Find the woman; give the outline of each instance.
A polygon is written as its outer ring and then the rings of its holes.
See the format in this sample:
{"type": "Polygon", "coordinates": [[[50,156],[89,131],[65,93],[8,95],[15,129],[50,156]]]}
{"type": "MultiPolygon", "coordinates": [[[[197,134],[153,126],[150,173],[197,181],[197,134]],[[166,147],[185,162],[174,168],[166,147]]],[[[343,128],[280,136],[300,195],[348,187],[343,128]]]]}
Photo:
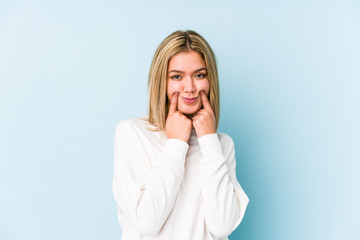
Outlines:
{"type": "Polygon", "coordinates": [[[122,240],[175,239],[187,240],[198,239],[226,239],[242,220],[249,200],[236,179],[234,143],[228,135],[216,132],[219,121],[219,89],[216,63],[214,54],[207,42],[194,31],[176,31],[167,37],[159,46],[154,56],[149,73],[149,92],[150,102],[148,117],[128,119],[119,122],[115,131],[113,192],[117,205],[119,222],[123,231],[122,240]]]}

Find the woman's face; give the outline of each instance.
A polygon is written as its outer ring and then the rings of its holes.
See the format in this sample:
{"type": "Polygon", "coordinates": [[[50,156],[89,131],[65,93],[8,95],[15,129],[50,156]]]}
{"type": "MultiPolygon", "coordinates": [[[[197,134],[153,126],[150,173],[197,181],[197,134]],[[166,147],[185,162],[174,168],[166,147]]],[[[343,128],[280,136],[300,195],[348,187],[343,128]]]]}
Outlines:
{"type": "Polygon", "coordinates": [[[209,82],[207,78],[207,69],[204,60],[198,52],[190,50],[192,51],[182,52],[175,55],[170,59],[168,67],[167,82],[167,97],[170,102],[174,93],[179,92],[177,107],[179,111],[187,115],[191,115],[197,112],[201,108],[202,104],[200,92],[203,89],[208,97],[209,91],[209,82]]]}

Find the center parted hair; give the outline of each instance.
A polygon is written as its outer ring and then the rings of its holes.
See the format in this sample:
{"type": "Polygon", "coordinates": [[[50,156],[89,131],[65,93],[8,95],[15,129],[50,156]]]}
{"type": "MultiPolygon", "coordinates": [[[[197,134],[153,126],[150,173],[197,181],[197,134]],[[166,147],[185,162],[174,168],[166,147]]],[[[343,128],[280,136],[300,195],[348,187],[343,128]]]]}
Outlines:
{"type": "Polygon", "coordinates": [[[216,119],[216,130],[218,127],[219,122],[220,108],[218,74],[215,55],[209,45],[203,37],[193,30],[189,30],[185,31],[176,31],[164,39],[157,49],[153,58],[150,69],[148,82],[149,94],[149,109],[148,122],[157,128],[155,130],[160,131],[164,130],[169,108],[169,101],[167,98],[166,89],[167,91],[168,68],[169,62],[172,57],[180,52],[193,51],[199,52],[205,62],[208,74],[208,78],[210,89],[208,98],[216,119]]]}

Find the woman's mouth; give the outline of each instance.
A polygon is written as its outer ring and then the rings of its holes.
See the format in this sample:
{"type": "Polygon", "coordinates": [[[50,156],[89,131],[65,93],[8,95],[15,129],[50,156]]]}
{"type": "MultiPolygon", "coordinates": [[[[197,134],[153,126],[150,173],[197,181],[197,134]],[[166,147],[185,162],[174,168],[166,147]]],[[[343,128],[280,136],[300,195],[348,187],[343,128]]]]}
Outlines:
{"type": "Polygon", "coordinates": [[[191,98],[186,98],[182,96],[182,100],[183,98],[184,102],[189,103],[194,103],[197,99],[199,97],[191,98]]]}

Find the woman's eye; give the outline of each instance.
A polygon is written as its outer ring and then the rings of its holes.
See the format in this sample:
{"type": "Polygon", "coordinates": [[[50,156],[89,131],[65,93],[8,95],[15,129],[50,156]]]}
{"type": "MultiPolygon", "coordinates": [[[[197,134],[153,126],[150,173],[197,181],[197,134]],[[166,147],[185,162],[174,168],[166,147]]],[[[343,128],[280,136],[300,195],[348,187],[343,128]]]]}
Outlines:
{"type": "Polygon", "coordinates": [[[197,78],[204,78],[206,75],[202,73],[201,74],[197,74],[196,77],[197,78]]]}
{"type": "Polygon", "coordinates": [[[171,79],[178,80],[182,77],[178,75],[175,75],[171,77],[171,79]]]}

